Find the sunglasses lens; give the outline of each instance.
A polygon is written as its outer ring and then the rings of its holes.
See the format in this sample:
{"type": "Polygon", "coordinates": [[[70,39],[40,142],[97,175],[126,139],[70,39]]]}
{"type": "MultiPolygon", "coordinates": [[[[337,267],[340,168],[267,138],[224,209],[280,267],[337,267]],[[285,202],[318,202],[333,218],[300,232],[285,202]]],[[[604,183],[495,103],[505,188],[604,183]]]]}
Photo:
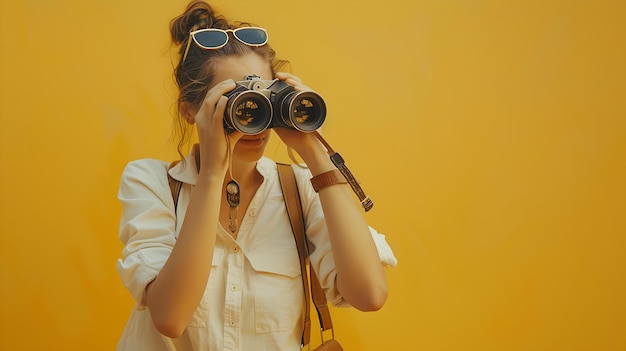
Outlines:
{"type": "Polygon", "coordinates": [[[226,33],[222,31],[217,31],[209,30],[207,31],[200,31],[195,33],[194,37],[198,44],[206,49],[217,48],[223,46],[227,42],[228,38],[226,33]]]}
{"type": "Polygon", "coordinates": [[[267,34],[264,30],[257,28],[240,28],[234,31],[234,35],[241,41],[247,44],[252,45],[259,46],[263,45],[267,42],[268,36],[267,38],[267,34]]]}

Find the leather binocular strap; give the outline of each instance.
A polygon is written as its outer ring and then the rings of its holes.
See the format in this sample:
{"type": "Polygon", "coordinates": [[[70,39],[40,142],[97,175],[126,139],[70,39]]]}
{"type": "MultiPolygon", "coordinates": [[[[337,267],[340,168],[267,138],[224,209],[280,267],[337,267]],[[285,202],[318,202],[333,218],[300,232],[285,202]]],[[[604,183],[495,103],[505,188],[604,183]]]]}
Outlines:
{"type": "Polygon", "coordinates": [[[310,303],[311,295],[319,317],[322,331],[332,330],[332,321],[324,292],[314,271],[309,264],[310,278],[310,288],[311,292],[309,294],[308,278],[306,266],[308,258],[308,252],[302,207],[295,177],[291,165],[287,164],[278,163],[278,171],[280,183],[283,191],[283,195],[286,205],[299,255],[305,296],[305,323],[302,338],[302,346],[309,344],[311,324],[310,319],[310,303]]]}
{"type": "MultiPolygon", "coordinates": [[[[169,165],[166,171],[171,192],[174,204],[175,214],[177,211],[178,201],[182,187],[182,182],[179,181],[170,176],[169,170],[178,164],[181,161],[180,160],[172,161],[169,165]]],[[[199,174],[200,168],[200,155],[199,144],[195,144],[193,147],[193,152],[195,156],[196,169],[199,174]]]]}

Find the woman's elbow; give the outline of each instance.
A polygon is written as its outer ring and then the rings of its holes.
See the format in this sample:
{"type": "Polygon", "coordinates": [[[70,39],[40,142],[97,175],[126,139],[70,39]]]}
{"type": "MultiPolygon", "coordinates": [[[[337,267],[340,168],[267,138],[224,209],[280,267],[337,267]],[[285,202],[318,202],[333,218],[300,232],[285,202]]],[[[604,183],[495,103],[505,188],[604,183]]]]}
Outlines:
{"type": "Polygon", "coordinates": [[[366,312],[371,312],[380,310],[384,305],[386,301],[388,295],[388,291],[386,286],[373,289],[367,294],[363,294],[356,299],[351,305],[361,311],[366,312]]]}
{"type": "Polygon", "coordinates": [[[184,332],[186,328],[186,323],[179,322],[171,319],[171,318],[164,319],[156,318],[153,316],[152,320],[155,327],[159,333],[170,338],[174,339],[180,337],[184,332]]]}

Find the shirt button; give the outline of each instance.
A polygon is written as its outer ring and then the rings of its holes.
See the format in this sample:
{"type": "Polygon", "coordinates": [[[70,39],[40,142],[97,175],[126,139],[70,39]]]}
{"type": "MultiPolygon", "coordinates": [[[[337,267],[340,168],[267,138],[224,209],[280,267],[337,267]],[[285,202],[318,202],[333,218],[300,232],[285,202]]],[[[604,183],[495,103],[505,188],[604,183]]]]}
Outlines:
{"type": "Polygon", "coordinates": [[[230,324],[231,326],[235,326],[236,322],[235,324],[235,321],[231,321],[230,324]]]}
{"type": "Polygon", "coordinates": [[[251,209],[249,213],[251,217],[252,215],[253,217],[256,216],[256,209],[251,209]]]}
{"type": "Polygon", "coordinates": [[[237,291],[238,287],[237,289],[237,286],[233,285],[231,288],[231,289],[233,292],[237,291]]]}
{"type": "Polygon", "coordinates": [[[239,253],[239,248],[238,247],[234,247],[233,250],[233,252],[237,253],[238,251],[239,253]]]}

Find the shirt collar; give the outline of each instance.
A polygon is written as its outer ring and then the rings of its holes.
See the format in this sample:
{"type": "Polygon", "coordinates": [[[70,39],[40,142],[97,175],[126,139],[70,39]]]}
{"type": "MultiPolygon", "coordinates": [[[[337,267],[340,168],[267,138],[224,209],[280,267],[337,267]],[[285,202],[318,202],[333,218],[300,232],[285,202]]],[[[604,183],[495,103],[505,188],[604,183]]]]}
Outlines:
{"type": "MultiPolygon", "coordinates": [[[[174,179],[181,182],[195,185],[197,180],[199,167],[197,162],[199,162],[199,144],[195,144],[189,154],[180,162],[178,162],[168,170],[169,175],[174,179]]],[[[265,178],[272,172],[276,172],[276,163],[264,156],[257,162],[256,167],[257,171],[265,178]]]]}
{"type": "Polygon", "coordinates": [[[195,185],[197,180],[199,167],[196,162],[197,159],[199,159],[199,145],[195,144],[190,152],[182,161],[178,162],[172,167],[168,170],[168,174],[174,179],[181,182],[190,184],[195,185]],[[195,156],[198,155],[198,158],[195,156]]]}

